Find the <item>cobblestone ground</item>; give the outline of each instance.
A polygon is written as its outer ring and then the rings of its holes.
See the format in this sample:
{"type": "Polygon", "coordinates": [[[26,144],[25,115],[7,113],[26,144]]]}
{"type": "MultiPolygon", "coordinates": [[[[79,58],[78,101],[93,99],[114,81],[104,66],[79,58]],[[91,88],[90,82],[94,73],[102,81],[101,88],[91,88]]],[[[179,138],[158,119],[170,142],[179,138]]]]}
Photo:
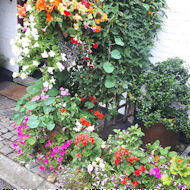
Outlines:
{"type": "Polygon", "coordinates": [[[1,153],[13,160],[20,163],[22,165],[31,170],[32,172],[37,174],[44,178],[46,178],[51,174],[49,171],[43,172],[39,169],[39,163],[38,163],[34,160],[33,160],[26,164],[16,159],[17,154],[15,151],[15,150],[12,145],[15,140],[17,140],[17,131],[13,128],[14,122],[11,118],[14,111],[15,105],[16,107],[16,102],[12,100],[0,95],[0,153],[1,153]]]}

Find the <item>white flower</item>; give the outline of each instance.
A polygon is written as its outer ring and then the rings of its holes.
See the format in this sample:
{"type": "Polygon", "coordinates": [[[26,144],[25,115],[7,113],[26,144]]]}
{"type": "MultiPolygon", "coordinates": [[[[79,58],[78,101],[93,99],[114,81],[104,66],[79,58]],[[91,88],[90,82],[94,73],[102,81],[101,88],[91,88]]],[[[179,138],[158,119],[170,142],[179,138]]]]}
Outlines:
{"type": "Polygon", "coordinates": [[[18,73],[14,72],[13,73],[12,77],[15,78],[18,76],[18,73]]]}
{"type": "Polygon", "coordinates": [[[24,48],[23,51],[23,53],[27,55],[29,52],[29,48],[24,48]]]}
{"type": "Polygon", "coordinates": [[[31,24],[31,28],[34,28],[36,24],[37,23],[33,22],[31,24]]]}
{"type": "Polygon", "coordinates": [[[100,161],[102,159],[98,157],[96,158],[96,162],[100,161]]]}
{"type": "Polygon", "coordinates": [[[54,51],[52,49],[49,53],[50,57],[54,57],[55,55],[54,51]]]}
{"type": "Polygon", "coordinates": [[[30,14],[29,19],[31,22],[34,22],[34,17],[35,16],[31,15],[30,14]]]}
{"type": "Polygon", "coordinates": [[[105,169],[105,164],[101,162],[99,165],[99,166],[101,169],[105,169]]]}
{"type": "Polygon", "coordinates": [[[30,26],[29,25],[29,23],[28,22],[24,22],[24,27],[30,26]]]}
{"type": "Polygon", "coordinates": [[[12,66],[15,65],[15,60],[16,59],[12,58],[10,59],[10,63],[12,66]]]}
{"type": "Polygon", "coordinates": [[[22,28],[21,24],[17,24],[16,29],[21,29],[22,28]]]}
{"type": "Polygon", "coordinates": [[[43,58],[48,58],[48,55],[46,51],[45,51],[41,54],[43,58]]]}
{"type": "Polygon", "coordinates": [[[55,84],[55,80],[54,77],[51,77],[50,82],[53,84],[55,84]]]}
{"type": "Polygon", "coordinates": [[[27,4],[26,11],[31,11],[32,9],[31,5],[27,4]]]}
{"type": "Polygon", "coordinates": [[[39,39],[39,35],[35,35],[33,36],[36,41],[39,39]]]}
{"type": "Polygon", "coordinates": [[[32,32],[31,30],[32,36],[38,35],[38,30],[36,28],[32,28],[32,32]]]}
{"type": "Polygon", "coordinates": [[[25,65],[23,67],[22,65],[22,70],[25,71],[30,67],[25,65]]]}
{"type": "Polygon", "coordinates": [[[23,47],[28,47],[30,42],[31,41],[27,38],[25,37],[21,39],[21,43],[23,47]]]}
{"type": "Polygon", "coordinates": [[[21,79],[25,79],[27,76],[27,75],[23,73],[20,75],[21,79]]]}
{"type": "Polygon", "coordinates": [[[90,163],[88,166],[88,173],[91,173],[93,169],[93,167],[90,163]]]}
{"type": "Polygon", "coordinates": [[[90,126],[85,129],[89,132],[95,131],[94,130],[94,126],[90,126]]]}
{"type": "Polygon", "coordinates": [[[21,34],[19,33],[18,33],[15,38],[17,42],[17,43],[21,44],[23,42],[19,39],[21,38],[21,34]]]}
{"type": "Polygon", "coordinates": [[[62,61],[66,61],[67,60],[66,55],[67,54],[63,53],[61,54],[62,58],[62,61]]]}
{"type": "Polygon", "coordinates": [[[28,28],[25,33],[25,34],[27,37],[31,34],[31,30],[28,28]]]}
{"type": "Polygon", "coordinates": [[[76,132],[80,132],[81,130],[81,128],[77,126],[72,129],[76,132]]]}
{"type": "Polygon", "coordinates": [[[37,61],[33,61],[33,65],[36,66],[40,65],[39,64],[37,61]]]}
{"type": "Polygon", "coordinates": [[[35,48],[39,47],[39,45],[37,41],[34,45],[35,48]]]}
{"type": "Polygon", "coordinates": [[[62,63],[58,62],[56,64],[60,72],[62,72],[65,68],[62,63]]]}
{"type": "Polygon", "coordinates": [[[23,57],[22,56],[18,56],[17,61],[19,62],[23,60],[23,57]]]}
{"type": "Polygon", "coordinates": [[[19,56],[21,53],[21,49],[14,45],[12,47],[12,51],[15,56],[19,56]]]}
{"type": "Polygon", "coordinates": [[[48,71],[50,74],[54,74],[53,73],[54,68],[52,67],[48,67],[48,71]]]}
{"type": "Polygon", "coordinates": [[[96,162],[92,162],[92,166],[95,167],[96,166],[96,162]]]}
{"type": "Polygon", "coordinates": [[[67,107],[65,106],[68,104],[64,103],[62,105],[63,107],[67,107]]]}
{"type": "Polygon", "coordinates": [[[49,87],[49,84],[46,80],[43,84],[44,87],[47,88],[49,87]]]}

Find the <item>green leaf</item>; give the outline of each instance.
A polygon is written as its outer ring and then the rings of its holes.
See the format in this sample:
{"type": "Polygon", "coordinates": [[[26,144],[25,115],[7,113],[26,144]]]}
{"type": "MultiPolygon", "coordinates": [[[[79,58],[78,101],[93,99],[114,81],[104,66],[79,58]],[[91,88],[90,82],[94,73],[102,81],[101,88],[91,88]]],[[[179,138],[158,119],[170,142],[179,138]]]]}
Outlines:
{"type": "Polygon", "coordinates": [[[51,106],[45,106],[43,107],[44,113],[50,113],[53,109],[53,107],[51,106]]]}
{"type": "Polygon", "coordinates": [[[38,117],[35,115],[31,115],[28,120],[27,125],[31,128],[37,128],[39,126],[40,122],[39,117],[38,117]]]}
{"type": "Polygon", "coordinates": [[[18,124],[21,124],[25,117],[24,113],[22,113],[14,112],[12,118],[13,116],[13,120],[18,124]]]}
{"type": "Polygon", "coordinates": [[[44,101],[44,105],[48,105],[47,106],[52,104],[53,102],[54,104],[55,98],[54,97],[50,97],[45,100],[44,101]]]}
{"type": "Polygon", "coordinates": [[[156,140],[151,147],[153,150],[154,150],[158,148],[160,144],[159,140],[156,140]]]}
{"type": "Polygon", "coordinates": [[[93,102],[88,102],[90,101],[86,102],[85,101],[85,106],[90,109],[91,109],[95,106],[93,102]]]}
{"type": "Polygon", "coordinates": [[[119,51],[116,49],[111,52],[111,56],[113,59],[117,59],[117,60],[121,59],[121,55],[119,51]]]}
{"type": "Polygon", "coordinates": [[[27,140],[30,145],[34,145],[36,141],[35,137],[31,137],[31,135],[27,140]]]}
{"type": "Polygon", "coordinates": [[[172,151],[168,153],[168,156],[171,157],[176,157],[177,155],[178,154],[174,151],[172,151]]]}
{"type": "Polygon", "coordinates": [[[40,89],[39,85],[33,85],[28,87],[27,88],[27,92],[32,95],[34,95],[38,93],[39,91],[40,93],[41,87],[40,89]]]}
{"type": "Polygon", "coordinates": [[[103,63],[103,69],[104,69],[106,73],[112,73],[114,71],[114,67],[111,63],[107,62],[103,63]]]}
{"type": "Polygon", "coordinates": [[[47,123],[47,129],[51,131],[55,128],[55,122],[54,124],[51,120],[51,122],[47,123]]]}
{"type": "Polygon", "coordinates": [[[108,88],[113,88],[115,86],[116,82],[116,80],[110,77],[107,77],[105,83],[105,87],[108,88]]]}
{"type": "Polygon", "coordinates": [[[121,38],[115,38],[115,42],[117,45],[124,46],[124,43],[121,38]]]}
{"type": "Polygon", "coordinates": [[[54,97],[58,95],[59,93],[59,91],[55,88],[50,89],[47,93],[49,96],[53,96],[54,97]]]}
{"type": "Polygon", "coordinates": [[[150,8],[151,7],[147,4],[143,3],[143,7],[148,11],[150,8]]]}
{"type": "Polygon", "coordinates": [[[38,104],[36,102],[30,101],[32,102],[27,102],[25,105],[26,109],[29,110],[34,110],[37,106],[38,104]]]}
{"type": "Polygon", "coordinates": [[[92,153],[90,157],[90,160],[93,161],[98,157],[101,157],[101,153],[102,153],[100,146],[96,146],[92,151],[92,153]]]}
{"type": "Polygon", "coordinates": [[[182,179],[184,184],[188,186],[189,188],[190,186],[190,175],[182,179]]]}

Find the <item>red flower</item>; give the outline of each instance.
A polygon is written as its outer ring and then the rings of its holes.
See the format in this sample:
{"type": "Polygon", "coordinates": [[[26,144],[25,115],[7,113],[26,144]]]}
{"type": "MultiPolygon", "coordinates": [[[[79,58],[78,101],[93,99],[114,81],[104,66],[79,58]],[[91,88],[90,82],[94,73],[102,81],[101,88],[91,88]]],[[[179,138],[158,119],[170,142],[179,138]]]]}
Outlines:
{"type": "Polygon", "coordinates": [[[96,42],[93,46],[94,49],[97,49],[98,48],[98,44],[96,42]]]}
{"type": "Polygon", "coordinates": [[[99,111],[95,111],[94,114],[95,116],[99,116],[100,114],[100,112],[99,111]]]}
{"type": "Polygon", "coordinates": [[[140,166],[139,169],[142,173],[145,171],[145,167],[144,166],[140,166]]]}
{"type": "Polygon", "coordinates": [[[78,43],[77,42],[72,36],[71,39],[72,44],[78,43]]]}
{"type": "Polygon", "coordinates": [[[102,113],[98,116],[99,119],[103,119],[103,117],[104,117],[102,113]]]}
{"type": "Polygon", "coordinates": [[[134,175],[137,176],[141,175],[140,174],[140,172],[141,171],[138,170],[134,171],[134,175]]]}
{"type": "Polygon", "coordinates": [[[92,143],[94,143],[94,137],[92,136],[90,136],[89,139],[91,142],[92,143]]]}
{"type": "Polygon", "coordinates": [[[89,122],[87,122],[86,125],[88,127],[92,124],[89,122]]]}
{"type": "Polygon", "coordinates": [[[90,60],[90,57],[84,57],[85,60],[90,60]]]}
{"type": "Polygon", "coordinates": [[[81,101],[84,101],[86,99],[82,97],[81,96],[81,101]]]}
{"type": "Polygon", "coordinates": [[[94,65],[91,64],[89,65],[91,69],[94,69],[94,65]]]}
{"type": "Polygon", "coordinates": [[[148,13],[150,15],[153,13],[149,10],[148,13]]]}
{"type": "Polygon", "coordinates": [[[77,153],[76,157],[77,155],[77,158],[79,158],[81,157],[81,153],[77,153]]]}
{"type": "Polygon", "coordinates": [[[89,8],[90,4],[87,0],[82,0],[82,3],[80,4],[85,5],[86,8],[89,8]]]}
{"type": "Polygon", "coordinates": [[[78,172],[79,174],[81,172],[79,167],[78,172]]]}
{"type": "Polygon", "coordinates": [[[123,180],[124,181],[120,181],[120,184],[124,185],[127,184],[127,181],[123,180]]]}
{"type": "Polygon", "coordinates": [[[71,14],[70,12],[65,10],[64,13],[67,17],[68,16],[71,14]]]}
{"type": "Polygon", "coordinates": [[[87,142],[83,142],[83,145],[86,146],[87,146],[87,142]]]}
{"type": "Polygon", "coordinates": [[[134,160],[131,158],[127,158],[127,162],[128,161],[132,163],[134,160]]]}
{"type": "Polygon", "coordinates": [[[61,109],[61,113],[63,113],[67,111],[65,110],[67,109],[63,108],[61,109]]]}
{"type": "Polygon", "coordinates": [[[133,183],[134,187],[137,187],[138,183],[139,182],[135,181],[133,183]]]}

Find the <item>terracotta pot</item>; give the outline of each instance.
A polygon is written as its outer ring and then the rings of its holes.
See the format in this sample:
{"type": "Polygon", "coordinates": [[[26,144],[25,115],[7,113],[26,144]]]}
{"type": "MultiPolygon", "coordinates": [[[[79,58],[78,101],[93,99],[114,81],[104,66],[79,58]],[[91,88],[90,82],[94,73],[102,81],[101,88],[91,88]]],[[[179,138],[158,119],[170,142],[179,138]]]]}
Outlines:
{"type": "Polygon", "coordinates": [[[154,144],[153,143],[157,140],[159,140],[162,147],[172,146],[170,147],[173,149],[175,149],[175,147],[179,142],[178,140],[179,136],[178,134],[171,130],[167,130],[163,124],[161,123],[159,123],[152,126],[153,127],[148,127],[148,128],[143,126],[142,129],[142,130],[145,134],[145,136],[141,139],[143,140],[143,144],[144,146],[148,143],[154,144]]]}

